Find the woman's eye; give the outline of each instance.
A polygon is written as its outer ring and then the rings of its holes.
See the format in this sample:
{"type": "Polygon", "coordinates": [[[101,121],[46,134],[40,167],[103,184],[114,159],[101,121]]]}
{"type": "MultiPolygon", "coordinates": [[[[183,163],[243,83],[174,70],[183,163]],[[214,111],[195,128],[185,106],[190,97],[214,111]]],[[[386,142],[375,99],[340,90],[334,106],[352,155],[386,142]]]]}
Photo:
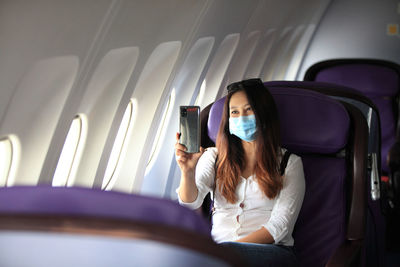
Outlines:
{"type": "Polygon", "coordinates": [[[231,111],[231,114],[238,114],[238,111],[231,111]]]}
{"type": "Polygon", "coordinates": [[[250,111],[252,111],[252,109],[253,108],[249,107],[245,110],[250,111]]]}

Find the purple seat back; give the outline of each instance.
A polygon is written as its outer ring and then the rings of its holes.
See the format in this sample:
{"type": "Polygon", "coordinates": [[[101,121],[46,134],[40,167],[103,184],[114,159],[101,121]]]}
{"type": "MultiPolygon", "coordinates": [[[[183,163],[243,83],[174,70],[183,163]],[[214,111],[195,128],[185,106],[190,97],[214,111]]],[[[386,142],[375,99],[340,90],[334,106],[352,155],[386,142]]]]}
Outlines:
{"type": "MultiPolygon", "coordinates": [[[[380,126],[379,113],[378,109],[373,102],[360,91],[352,88],[330,83],[307,81],[273,81],[266,84],[270,87],[278,88],[281,87],[285,88],[289,87],[291,88],[306,89],[322,93],[331,97],[351,104],[361,111],[365,118],[369,123],[368,153],[375,153],[378,161],[378,173],[380,173],[381,146],[380,141],[380,126]]],[[[379,183],[380,179],[377,181],[374,178],[374,169],[368,172],[367,186],[368,198],[368,210],[367,225],[369,225],[365,234],[365,244],[363,260],[367,261],[370,266],[384,266],[385,250],[385,218],[382,213],[381,202],[376,200],[377,194],[377,189],[382,187],[372,186],[375,182],[379,183]]]]}
{"type": "MultiPolygon", "coordinates": [[[[275,100],[280,99],[282,94],[285,94],[284,98],[285,103],[288,107],[292,107],[291,109],[278,106],[279,113],[281,117],[281,129],[282,139],[284,146],[294,152],[300,151],[302,153],[308,152],[315,153],[336,153],[338,147],[343,148],[347,142],[347,131],[343,131],[339,137],[337,131],[331,131],[331,126],[347,129],[349,122],[349,118],[343,120],[337,116],[337,110],[332,111],[324,107],[321,112],[315,113],[317,107],[305,106],[306,103],[298,105],[299,98],[304,98],[305,92],[288,88],[290,93],[286,94],[282,88],[276,89],[271,89],[275,100]],[[299,135],[304,131],[305,135],[299,135]],[[296,116],[301,116],[301,118],[296,118],[296,116]],[[320,123],[315,123],[316,120],[320,123]],[[294,110],[296,108],[299,110],[294,110]]],[[[209,112],[208,127],[208,134],[211,140],[215,143],[222,115],[225,98],[221,98],[214,103],[209,112]]],[[[342,115],[348,116],[346,110],[334,100],[330,100],[330,102],[341,107],[342,115]]],[[[325,101],[329,101],[326,96],[322,96],[325,101]]]]}
{"type": "MultiPolygon", "coordinates": [[[[346,192],[346,185],[348,181],[348,162],[345,156],[335,156],[348,146],[351,123],[349,115],[344,106],[340,103],[322,94],[310,91],[291,88],[275,88],[265,83],[276,101],[280,118],[282,141],[284,147],[301,156],[303,161],[306,181],[306,191],[303,205],[296,223],[294,234],[295,245],[301,266],[324,266],[339,247],[349,238],[347,218],[348,206],[346,192]]],[[[215,102],[210,110],[208,124],[208,132],[210,139],[214,141],[219,127],[225,97],[215,102]]],[[[361,234],[353,237],[359,239],[361,234]]]]}
{"type": "Polygon", "coordinates": [[[226,98],[224,97],[215,102],[211,107],[209,114],[207,126],[208,130],[208,135],[211,140],[215,143],[216,143],[217,136],[222,116],[224,103],[226,98]]]}
{"type": "Polygon", "coordinates": [[[297,220],[294,235],[297,252],[302,266],[324,266],[333,253],[344,241],[346,237],[346,200],[345,187],[347,166],[345,158],[331,156],[346,147],[348,140],[350,121],[347,111],[340,103],[318,93],[302,91],[290,88],[279,88],[271,87],[266,83],[275,100],[279,111],[281,126],[282,144],[291,151],[302,156],[306,180],[306,192],[301,211],[297,220]]]}
{"type": "Polygon", "coordinates": [[[318,63],[311,67],[306,73],[305,80],[314,81],[328,82],[350,87],[357,89],[372,100],[379,110],[381,125],[381,163],[382,169],[386,174],[389,171],[386,160],[390,147],[394,144],[396,136],[397,120],[395,114],[398,114],[398,106],[395,102],[395,98],[400,94],[400,66],[393,63],[379,60],[347,59],[342,60],[330,60],[318,63]]]}
{"type": "Polygon", "coordinates": [[[208,222],[194,212],[170,200],[130,194],[108,191],[103,191],[95,189],[73,187],[27,186],[18,186],[16,187],[0,188],[0,214],[18,214],[55,215],[82,216],[87,217],[106,218],[131,221],[134,222],[144,222],[178,227],[210,236],[210,226],[208,222]]]}

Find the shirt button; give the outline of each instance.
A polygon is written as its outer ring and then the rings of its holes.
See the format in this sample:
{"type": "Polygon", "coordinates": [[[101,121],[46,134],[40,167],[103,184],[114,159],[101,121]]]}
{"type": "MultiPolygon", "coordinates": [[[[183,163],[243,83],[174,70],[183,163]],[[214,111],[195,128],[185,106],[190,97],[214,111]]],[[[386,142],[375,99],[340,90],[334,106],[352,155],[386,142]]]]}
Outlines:
{"type": "Polygon", "coordinates": [[[244,202],[240,203],[239,207],[240,205],[240,208],[244,208],[244,203],[242,203],[244,202]]]}

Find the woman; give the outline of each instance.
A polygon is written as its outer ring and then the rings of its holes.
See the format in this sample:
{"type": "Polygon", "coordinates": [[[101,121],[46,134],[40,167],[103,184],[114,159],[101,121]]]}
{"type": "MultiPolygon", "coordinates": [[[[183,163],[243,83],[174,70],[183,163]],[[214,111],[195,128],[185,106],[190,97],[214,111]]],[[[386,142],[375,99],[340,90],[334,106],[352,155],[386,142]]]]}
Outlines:
{"type": "Polygon", "coordinates": [[[280,174],[279,169],[283,153],[287,150],[281,148],[278,115],[276,106],[272,96],[259,79],[249,79],[229,85],[220,127],[215,148],[210,148],[205,151],[201,148],[200,153],[193,154],[185,153],[185,147],[178,142],[175,146],[176,159],[182,174],[179,188],[177,190],[180,204],[195,210],[200,207],[206,194],[211,191],[214,202],[212,235],[215,241],[225,246],[233,247],[238,250],[246,261],[253,266],[296,266],[296,258],[294,253],[292,232],[303,200],[305,189],[304,173],[301,158],[293,154],[290,155],[284,174],[280,174]]]}

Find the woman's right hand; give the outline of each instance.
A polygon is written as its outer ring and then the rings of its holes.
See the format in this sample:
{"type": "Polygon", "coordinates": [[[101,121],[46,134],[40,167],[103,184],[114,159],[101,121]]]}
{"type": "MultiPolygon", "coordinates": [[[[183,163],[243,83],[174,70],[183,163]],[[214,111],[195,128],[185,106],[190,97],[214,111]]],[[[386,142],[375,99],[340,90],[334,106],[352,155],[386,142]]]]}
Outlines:
{"type": "Polygon", "coordinates": [[[201,155],[204,153],[204,149],[200,146],[200,151],[197,153],[190,153],[184,152],[187,150],[185,146],[179,143],[180,135],[180,133],[176,133],[176,137],[175,152],[176,160],[182,172],[185,173],[193,172],[201,155]]]}

